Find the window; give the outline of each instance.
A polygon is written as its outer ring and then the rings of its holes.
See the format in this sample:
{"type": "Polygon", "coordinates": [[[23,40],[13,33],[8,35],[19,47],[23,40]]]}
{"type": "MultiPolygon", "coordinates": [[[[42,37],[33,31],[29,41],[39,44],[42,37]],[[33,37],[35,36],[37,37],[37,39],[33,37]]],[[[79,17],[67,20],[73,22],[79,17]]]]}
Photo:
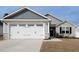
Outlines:
{"type": "Polygon", "coordinates": [[[28,24],[28,27],[34,26],[34,24],[28,24]]]}
{"type": "Polygon", "coordinates": [[[72,30],[71,27],[60,27],[60,34],[71,34],[72,30]]]}
{"type": "Polygon", "coordinates": [[[9,26],[17,26],[17,24],[12,24],[9,26]]]}
{"type": "Polygon", "coordinates": [[[20,27],[26,27],[26,24],[19,24],[20,27]]]}
{"type": "Polygon", "coordinates": [[[43,24],[36,24],[36,26],[43,26],[43,24]]]}
{"type": "Polygon", "coordinates": [[[65,27],[62,27],[62,31],[65,31],[65,27]]]}
{"type": "Polygon", "coordinates": [[[70,27],[66,27],[66,34],[69,34],[70,32],[70,27]]]}
{"type": "Polygon", "coordinates": [[[62,31],[62,34],[66,33],[64,32],[66,31],[62,31]]]}
{"type": "Polygon", "coordinates": [[[65,32],[65,27],[60,27],[60,34],[64,34],[65,32]]]}
{"type": "Polygon", "coordinates": [[[66,34],[69,34],[69,31],[66,31],[66,34]]]}

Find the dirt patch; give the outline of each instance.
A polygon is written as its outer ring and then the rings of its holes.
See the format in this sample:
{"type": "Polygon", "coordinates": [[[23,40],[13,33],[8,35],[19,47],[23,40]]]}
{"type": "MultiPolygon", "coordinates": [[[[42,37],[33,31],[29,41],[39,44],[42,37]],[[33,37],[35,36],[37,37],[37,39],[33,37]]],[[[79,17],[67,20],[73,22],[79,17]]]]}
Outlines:
{"type": "Polygon", "coordinates": [[[40,50],[42,52],[78,52],[79,50],[79,39],[63,39],[65,38],[61,39],[62,41],[61,42],[49,41],[44,41],[40,50]]]}

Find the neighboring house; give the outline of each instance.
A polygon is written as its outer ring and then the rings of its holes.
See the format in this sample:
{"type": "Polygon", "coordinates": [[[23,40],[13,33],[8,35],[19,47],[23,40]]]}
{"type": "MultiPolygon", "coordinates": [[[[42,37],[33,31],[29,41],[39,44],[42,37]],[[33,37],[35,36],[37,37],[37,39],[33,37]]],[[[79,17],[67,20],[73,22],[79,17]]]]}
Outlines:
{"type": "Polygon", "coordinates": [[[49,38],[49,22],[50,20],[46,17],[28,8],[24,7],[20,9],[4,17],[3,22],[3,33],[4,37],[3,35],[4,39],[45,39],[49,38]]]}
{"type": "Polygon", "coordinates": [[[0,20],[0,36],[4,35],[3,34],[3,24],[0,20]]]}
{"type": "Polygon", "coordinates": [[[72,24],[66,21],[64,21],[64,22],[53,16],[49,14],[46,14],[45,16],[38,13],[28,8],[24,7],[10,14],[5,16],[3,19],[3,35],[4,39],[47,39],[51,37],[60,37],[58,36],[67,37],[75,37],[75,26],[72,24]]]}
{"type": "Polygon", "coordinates": [[[49,14],[44,15],[47,16],[50,20],[51,18],[50,27],[50,36],[53,37],[75,37],[75,31],[76,27],[71,23],[67,21],[64,21],[64,22],[53,16],[49,14]]]}

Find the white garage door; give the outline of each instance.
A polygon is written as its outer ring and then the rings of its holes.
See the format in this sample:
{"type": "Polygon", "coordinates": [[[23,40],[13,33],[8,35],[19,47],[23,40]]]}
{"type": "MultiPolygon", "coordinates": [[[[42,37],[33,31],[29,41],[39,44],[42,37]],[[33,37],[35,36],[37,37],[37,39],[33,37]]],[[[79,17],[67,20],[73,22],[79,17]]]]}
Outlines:
{"type": "Polygon", "coordinates": [[[44,33],[43,24],[26,24],[28,25],[24,24],[17,24],[19,25],[15,24],[11,24],[10,29],[10,39],[39,39],[44,38],[44,33]]]}

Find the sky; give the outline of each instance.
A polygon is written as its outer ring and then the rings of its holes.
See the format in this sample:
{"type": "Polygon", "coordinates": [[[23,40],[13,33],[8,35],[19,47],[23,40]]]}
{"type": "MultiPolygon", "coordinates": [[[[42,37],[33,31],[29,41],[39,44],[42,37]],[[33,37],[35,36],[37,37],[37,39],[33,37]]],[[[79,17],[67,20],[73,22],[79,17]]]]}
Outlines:
{"type": "MultiPolygon", "coordinates": [[[[79,25],[79,6],[27,6],[30,8],[37,12],[38,12],[44,15],[47,14],[51,14],[56,17],[60,19],[61,20],[65,21],[66,20],[74,24],[79,25]]],[[[5,13],[9,13],[9,15],[12,11],[13,12],[22,7],[23,6],[0,6],[0,18],[2,18],[5,13]]]]}

